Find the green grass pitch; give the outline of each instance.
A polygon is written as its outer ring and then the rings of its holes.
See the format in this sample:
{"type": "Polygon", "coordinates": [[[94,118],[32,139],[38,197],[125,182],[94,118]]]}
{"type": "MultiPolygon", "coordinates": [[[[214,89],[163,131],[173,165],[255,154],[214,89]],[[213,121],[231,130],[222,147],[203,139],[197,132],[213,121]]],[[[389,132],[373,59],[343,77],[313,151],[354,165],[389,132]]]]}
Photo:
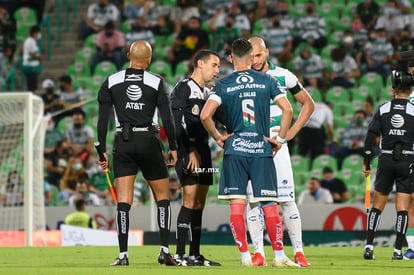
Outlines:
{"type": "MultiPolygon", "coordinates": [[[[202,245],[202,253],[208,258],[220,261],[223,267],[172,267],[162,266],[157,263],[158,246],[130,247],[129,252],[130,266],[109,267],[109,265],[116,257],[118,253],[118,247],[48,247],[0,248],[0,274],[56,274],[60,275],[71,274],[85,274],[92,275],[97,274],[101,275],[108,274],[166,274],[170,275],[199,274],[238,274],[331,274],[335,275],[342,274],[408,274],[403,272],[414,270],[414,261],[391,261],[392,247],[375,249],[376,260],[368,261],[362,259],[362,248],[340,247],[330,248],[326,247],[305,247],[306,256],[313,266],[305,268],[271,268],[272,252],[270,247],[266,247],[268,266],[264,267],[244,268],[240,267],[239,258],[239,253],[236,246],[212,245],[202,245]]],[[[285,247],[286,254],[291,257],[292,247],[285,247]]],[[[171,251],[175,252],[175,247],[171,246],[171,251]]]]}

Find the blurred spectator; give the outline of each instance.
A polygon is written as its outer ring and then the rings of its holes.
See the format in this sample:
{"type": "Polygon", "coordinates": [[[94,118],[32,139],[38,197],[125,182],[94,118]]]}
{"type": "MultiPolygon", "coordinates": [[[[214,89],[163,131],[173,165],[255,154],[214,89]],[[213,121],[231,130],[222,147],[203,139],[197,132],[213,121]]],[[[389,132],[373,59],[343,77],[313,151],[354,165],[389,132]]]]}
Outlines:
{"type": "Polygon", "coordinates": [[[96,229],[97,227],[96,221],[86,212],[86,208],[87,202],[83,199],[80,199],[76,200],[74,204],[75,204],[76,211],[69,214],[65,217],[65,224],[75,226],[96,229]]]}
{"type": "Polygon", "coordinates": [[[394,49],[394,57],[397,63],[404,63],[404,66],[401,68],[406,68],[406,63],[401,61],[403,61],[401,57],[400,52],[414,50],[414,45],[412,41],[411,41],[409,29],[403,29],[399,34],[397,37],[398,41],[394,49]]]}
{"type": "Polygon", "coordinates": [[[178,35],[170,49],[168,55],[168,59],[171,63],[173,71],[173,74],[175,74],[175,69],[177,64],[184,60],[190,59],[194,53],[201,49],[208,48],[209,46],[209,38],[207,32],[201,29],[201,24],[200,19],[196,17],[193,17],[188,20],[187,24],[183,27],[181,31],[178,35]]]}
{"type": "Polygon", "coordinates": [[[175,203],[173,202],[180,203],[181,203],[182,197],[181,188],[180,184],[178,180],[175,176],[170,176],[169,181],[169,189],[170,187],[169,198],[170,202],[175,203]]]}
{"type": "Polygon", "coordinates": [[[12,0],[13,4],[11,8],[11,14],[12,14],[18,9],[22,7],[28,7],[32,9],[36,12],[37,23],[38,25],[42,22],[43,18],[44,8],[45,10],[45,4],[46,0],[12,0]]]}
{"type": "MultiPolygon", "coordinates": [[[[147,41],[154,49],[155,40],[153,32],[149,29],[146,28],[144,19],[140,18],[138,18],[132,23],[131,28],[129,32],[125,34],[125,45],[126,53],[129,49],[131,44],[136,41],[139,40],[143,40],[147,41]]],[[[124,61],[126,57],[126,55],[125,54],[124,61]]]]}
{"type": "Polygon", "coordinates": [[[104,202],[105,205],[113,205],[113,201],[109,189],[106,177],[106,174],[104,170],[102,170],[101,166],[97,166],[98,171],[97,172],[92,174],[90,178],[89,190],[93,192],[99,196],[104,202]]]}
{"type": "Polygon", "coordinates": [[[44,185],[44,200],[45,206],[53,205],[51,204],[55,202],[52,201],[52,189],[53,187],[45,180],[43,181],[44,185]]]}
{"type": "Polygon", "coordinates": [[[200,16],[199,8],[197,7],[198,1],[190,0],[176,0],[176,6],[171,9],[170,14],[169,21],[174,23],[179,28],[188,21],[191,17],[195,17],[199,18],[200,16]]]}
{"type": "Polygon", "coordinates": [[[83,38],[86,39],[90,35],[98,32],[102,30],[107,23],[111,21],[118,23],[120,22],[120,13],[117,7],[109,2],[109,0],[96,0],[96,2],[89,5],[87,11],[86,20],[85,24],[82,29],[83,38]]]}
{"type": "Polygon", "coordinates": [[[76,200],[83,199],[86,203],[86,205],[100,206],[100,200],[97,194],[90,192],[89,187],[89,180],[86,175],[86,177],[80,178],[76,183],[76,188],[74,193],[69,197],[68,204],[70,206],[74,206],[76,200]]]}
{"type": "Polygon", "coordinates": [[[306,86],[309,86],[321,89],[322,91],[325,87],[325,79],[327,78],[326,63],[321,57],[313,52],[308,44],[302,43],[298,48],[299,55],[293,59],[293,64],[295,69],[295,73],[300,81],[302,83],[306,86]]]}
{"type": "Polygon", "coordinates": [[[43,61],[44,57],[41,53],[37,41],[40,35],[40,28],[37,26],[32,26],[29,31],[29,36],[25,40],[23,44],[23,57],[22,70],[25,76],[26,80],[26,90],[34,92],[38,90],[38,76],[41,70],[41,61],[43,61]]]}
{"type": "Polygon", "coordinates": [[[220,78],[224,77],[232,73],[233,71],[233,66],[229,60],[228,61],[228,57],[221,57],[220,60],[219,77],[220,78]]]}
{"type": "Polygon", "coordinates": [[[140,180],[137,179],[134,184],[134,194],[133,205],[138,206],[142,206],[146,204],[150,199],[150,192],[148,187],[144,179],[140,180]]]}
{"type": "Polygon", "coordinates": [[[203,10],[206,18],[204,18],[202,19],[210,18],[219,10],[223,8],[226,8],[228,4],[228,0],[211,0],[207,1],[201,1],[202,3],[201,10],[203,10]]]}
{"type": "Polygon", "coordinates": [[[333,202],[336,203],[343,203],[349,200],[349,193],[346,186],[344,182],[335,176],[332,168],[330,167],[324,167],[322,173],[321,187],[325,188],[329,190],[333,198],[333,202]]]}
{"type": "Polygon", "coordinates": [[[412,44],[414,43],[414,13],[412,12],[411,11],[412,4],[411,4],[410,0],[402,0],[399,5],[402,15],[401,15],[404,21],[404,28],[408,30],[409,32],[410,39],[412,44]]]}
{"type": "Polygon", "coordinates": [[[360,18],[362,22],[362,23],[367,30],[369,30],[373,29],[373,28],[376,23],[378,16],[380,12],[380,8],[379,4],[374,1],[376,0],[364,0],[356,6],[356,13],[360,18]]]}
{"type": "Polygon", "coordinates": [[[383,83],[385,87],[387,78],[390,76],[392,59],[394,51],[391,43],[387,41],[385,29],[381,28],[372,33],[371,36],[372,41],[366,42],[364,49],[365,53],[366,63],[361,64],[361,72],[364,74],[368,72],[375,72],[381,74],[383,78],[383,83]]]}
{"type": "Polygon", "coordinates": [[[361,18],[357,16],[354,16],[352,22],[352,29],[354,36],[354,47],[361,48],[365,44],[368,39],[369,30],[366,27],[362,22],[361,18]]]}
{"type": "Polygon", "coordinates": [[[352,120],[343,133],[341,140],[342,140],[342,145],[339,151],[338,158],[338,168],[341,169],[342,165],[342,161],[348,156],[352,154],[358,154],[362,156],[364,151],[364,143],[368,128],[368,124],[366,122],[366,113],[362,110],[357,110],[354,115],[352,120]]]}
{"type": "Polygon", "coordinates": [[[341,48],[335,48],[331,50],[332,65],[332,69],[330,75],[330,86],[340,86],[346,88],[351,88],[355,86],[355,78],[360,77],[360,72],[357,64],[354,58],[350,55],[346,55],[344,50],[341,48]]]}
{"type": "Polygon", "coordinates": [[[168,21],[170,9],[170,7],[162,5],[158,1],[150,0],[146,0],[144,5],[142,14],[140,17],[145,20],[146,28],[151,29],[155,35],[170,35],[174,29],[174,24],[168,21]]]}
{"type": "Polygon", "coordinates": [[[366,118],[365,120],[367,125],[369,125],[370,122],[373,117],[374,113],[374,100],[371,96],[367,96],[364,102],[363,106],[363,110],[366,116],[366,118]]]}
{"type": "Polygon", "coordinates": [[[334,142],[333,127],[333,112],[327,104],[323,103],[316,103],[314,111],[309,119],[301,130],[298,135],[298,152],[300,155],[310,157],[312,160],[319,155],[324,153],[325,144],[328,142],[332,143],[334,142]],[[326,132],[324,131],[326,126],[326,132]]]}
{"type": "Polygon", "coordinates": [[[69,141],[73,151],[73,155],[80,155],[84,162],[93,152],[94,132],[92,128],[88,125],[86,125],[86,113],[82,109],[78,108],[73,110],[72,115],[73,124],[66,130],[65,135],[69,141]]]}
{"type": "Polygon", "coordinates": [[[151,1],[139,0],[129,0],[124,6],[122,14],[124,19],[126,20],[133,21],[138,18],[142,16],[144,12],[144,6],[146,3],[151,1]]]}
{"type": "MultiPolygon", "coordinates": [[[[44,105],[44,113],[47,114],[53,113],[55,112],[63,109],[64,105],[59,95],[55,94],[55,85],[52,79],[44,79],[42,83],[42,87],[44,91],[44,92],[41,97],[42,97],[44,105]]],[[[58,125],[58,121],[54,121],[57,123],[58,125]]]]}
{"type": "Polygon", "coordinates": [[[57,199],[57,205],[67,205],[69,199],[76,191],[77,183],[88,179],[88,176],[83,166],[82,160],[80,156],[74,156],[70,157],[66,168],[62,178],[60,182],[60,192],[57,199]]]}
{"type": "Polygon", "coordinates": [[[226,25],[226,18],[228,14],[233,17],[235,22],[234,25],[235,28],[238,29],[240,35],[244,37],[250,37],[251,27],[250,21],[246,14],[242,12],[240,5],[237,1],[232,1],[226,6],[216,10],[216,13],[220,13],[215,15],[215,27],[218,28],[226,25]]]}
{"type": "Polygon", "coordinates": [[[1,205],[5,207],[16,206],[22,206],[24,202],[24,184],[19,174],[16,170],[9,172],[6,184],[3,185],[0,194],[0,199],[1,205]]]}
{"type": "Polygon", "coordinates": [[[290,30],[286,28],[281,25],[281,15],[275,13],[271,18],[272,27],[262,30],[261,35],[266,42],[268,46],[270,57],[276,57],[277,61],[281,66],[286,67],[287,63],[292,59],[292,38],[290,30]]]}
{"type": "Polygon", "coordinates": [[[94,74],[95,68],[98,63],[104,61],[110,61],[115,64],[119,71],[122,67],[123,63],[125,60],[125,54],[124,49],[125,45],[125,41],[123,33],[116,29],[114,21],[110,21],[104,25],[104,29],[99,32],[96,37],[96,50],[92,57],[91,62],[91,73],[94,74]]]}
{"type": "Polygon", "coordinates": [[[10,16],[8,12],[5,8],[0,6],[0,79],[2,79],[7,72],[7,65],[12,63],[14,54],[17,44],[15,35],[16,31],[16,24],[14,20],[10,16]]]}
{"type": "Polygon", "coordinates": [[[322,188],[319,179],[312,177],[308,183],[308,188],[302,192],[299,196],[298,201],[298,205],[311,204],[331,204],[333,203],[333,199],[331,194],[329,190],[322,188]]]}
{"type": "Polygon", "coordinates": [[[305,42],[317,49],[321,49],[326,46],[327,40],[325,30],[326,26],[325,19],[318,14],[317,15],[315,4],[313,1],[307,1],[305,8],[305,15],[300,17],[297,22],[297,35],[295,39],[294,45],[296,46],[303,42],[305,42]]]}
{"type": "Polygon", "coordinates": [[[221,12],[224,13],[224,7],[211,18],[208,21],[209,28],[214,35],[213,45],[211,47],[221,55],[225,55],[225,45],[227,41],[231,41],[230,44],[234,40],[240,36],[240,32],[235,26],[235,18],[231,15],[227,14],[225,17],[225,24],[221,26],[218,26],[215,24],[217,17],[221,15],[221,12]]]}
{"type": "Polygon", "coordinates": [[[405,23],[395,0],[390,0],[385,3],[385,5],[383,9],[383,13],[377,20],[375,25],[375,29],[379,29],[384,28],[388,38],[391,43],[395,45],[396,39],[398,34],[404,27],[405,23]]]}
{"type": "Polygon", "coordinates": [[[61,131],[55,127],[56,125],[55,121],[53,117],[51,117],[48,122],[46,129],[45,135],[45,139],[44,152],[45,156],[49,155],[51,153],[55,150],[57,142],[61,141],[65,139],[65,137],[61,131]]]}
{"type": "Polygon", "coordinates": [[[68,140],[64,139],[56,143],[54,151],[49,154],[45,156],[45,169],[47,173],[45,179],[48,183],[54,186],[59,189],[60,182],[67,167],[70,156],[71,158],[72,152],[68,140]]]}
{"type": "Polygon", "coordinates": [[[57,123],[63,118],[67,116],[71,116],[73,108],[81,106],[83,101],[83,92],[82,88],[74,88],[72,84],[72,78],[68,75],[62,75],[59,79],[59,89],[60,99],[64,107],[67,111],[61,113],[55,116],[57,123]]]}

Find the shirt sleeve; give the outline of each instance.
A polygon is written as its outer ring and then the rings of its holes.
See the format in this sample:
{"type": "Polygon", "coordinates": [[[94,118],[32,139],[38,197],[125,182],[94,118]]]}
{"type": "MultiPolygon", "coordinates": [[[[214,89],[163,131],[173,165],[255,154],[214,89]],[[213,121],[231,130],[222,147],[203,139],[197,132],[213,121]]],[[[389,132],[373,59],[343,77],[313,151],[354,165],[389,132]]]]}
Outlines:
{"type": "Polygon", "coordinates": [[[174,122],[174,119],[172,114],[171,107],[165,86],[165,84],[163,80],[162,80],[159,87],[158,92],[157,106],[159,110],[159,111],[168,140],[170,150],[177,150],[176,133],[174,122]]]}
{"type": "Polygon", "coordinates": [[[98,99],[99,109],[97,127],[97,137],[103,151],[106,152],[106,138],[108,127],[109,115],[111,111],[113,105],[112,100],[108,86],[108,80],[106,80],[101,87],[98,93],[98,99]]]}

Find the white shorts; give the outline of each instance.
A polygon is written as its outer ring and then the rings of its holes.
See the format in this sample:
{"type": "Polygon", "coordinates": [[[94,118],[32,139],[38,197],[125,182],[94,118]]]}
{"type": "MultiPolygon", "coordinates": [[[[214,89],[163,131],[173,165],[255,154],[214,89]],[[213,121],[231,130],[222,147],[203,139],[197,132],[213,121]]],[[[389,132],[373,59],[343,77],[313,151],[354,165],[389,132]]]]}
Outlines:
{"type": "MultiPolygon", "coordinates": [[[[273,159],[276,168],[277,184],[278,202],[284,202],[295,201],[295,193],[294,186],[293,173],[291,163],[290,156],[287,144],[285,143],[277,153],[273,159]]],[[[254,203],[259,202],[254,198],[252,190],[251,183],[249,180],[247,187],[247,199],[249,203],[254,203]]]]}

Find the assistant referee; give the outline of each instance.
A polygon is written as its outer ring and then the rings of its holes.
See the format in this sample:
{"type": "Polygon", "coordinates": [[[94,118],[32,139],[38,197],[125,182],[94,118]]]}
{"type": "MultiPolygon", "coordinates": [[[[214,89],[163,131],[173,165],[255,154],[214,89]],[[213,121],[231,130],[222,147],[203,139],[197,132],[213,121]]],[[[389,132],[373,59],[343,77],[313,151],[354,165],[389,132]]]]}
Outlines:
{"type": "MultiPolygon", "coordinates": [[[[130,48],[128,54],[130,65],[126,70],[122,70],[109,76],[102,85],[98,93],[99,115],[97,126],[97,135],[103,151],[106,152],[106,139],[109,115],[114,109],[116,124],[116,132],[113,149],[113,167],[118,199],[116,218],[120,254],[112,265],[129,265],[127,246],[129,227],[129,212],[133,199],[134,183],[139,168],[142,172],[144,177],[152,189],[157,206],[157,220],[160,231],[160,240],[161,248],[158,260],[159,264],[177,265],[169,252],[169,238],[171,219],[171,212],[169,198],[169,186],[167,165],[174,166],[177,160],[177,149],[175,129],[168,96],[162,77],[146,70],[151,61],[152,51],[150,43],[140,40],[133,43],[130,48]],[[168,139],[170,152],[168,162],[166,166],[158,129],[153,123],[154,111],[158,108],[168,139]]],[[[98,163],[105,169],[109,167],[107,155],[104,153],[106,161],[98,163]]]]}
{"type": "Polygon", "coordinates": [[[366,161],[363,166],[363,171],[366,177],[371,173],[367,168],[370,154],[378,136],[380,137],[380,153],[377,172],[375,180],[375,189],[373,205],[369,213],[367,224],[367,238],[363,255],[366,260],[374,259],[373,244],[374,236],[380,221],[380,216],[388,200],[388,196],[392,189],[395,181],[396,187],[396,209],[397,213],[396,226],[396,240],[394,245],[393,260],[399,260],[404,259],[401,251],[407,228],[408,220],[408,216],[407,211],[410,199],[410,195],[413,191],[413,177],[414,143],[414,105],[408,101],[412,86],[403,83],[397,87],[394,87],[394,98],[380,106],[376,112],[369,126],[364,148],[366,161]]]}

